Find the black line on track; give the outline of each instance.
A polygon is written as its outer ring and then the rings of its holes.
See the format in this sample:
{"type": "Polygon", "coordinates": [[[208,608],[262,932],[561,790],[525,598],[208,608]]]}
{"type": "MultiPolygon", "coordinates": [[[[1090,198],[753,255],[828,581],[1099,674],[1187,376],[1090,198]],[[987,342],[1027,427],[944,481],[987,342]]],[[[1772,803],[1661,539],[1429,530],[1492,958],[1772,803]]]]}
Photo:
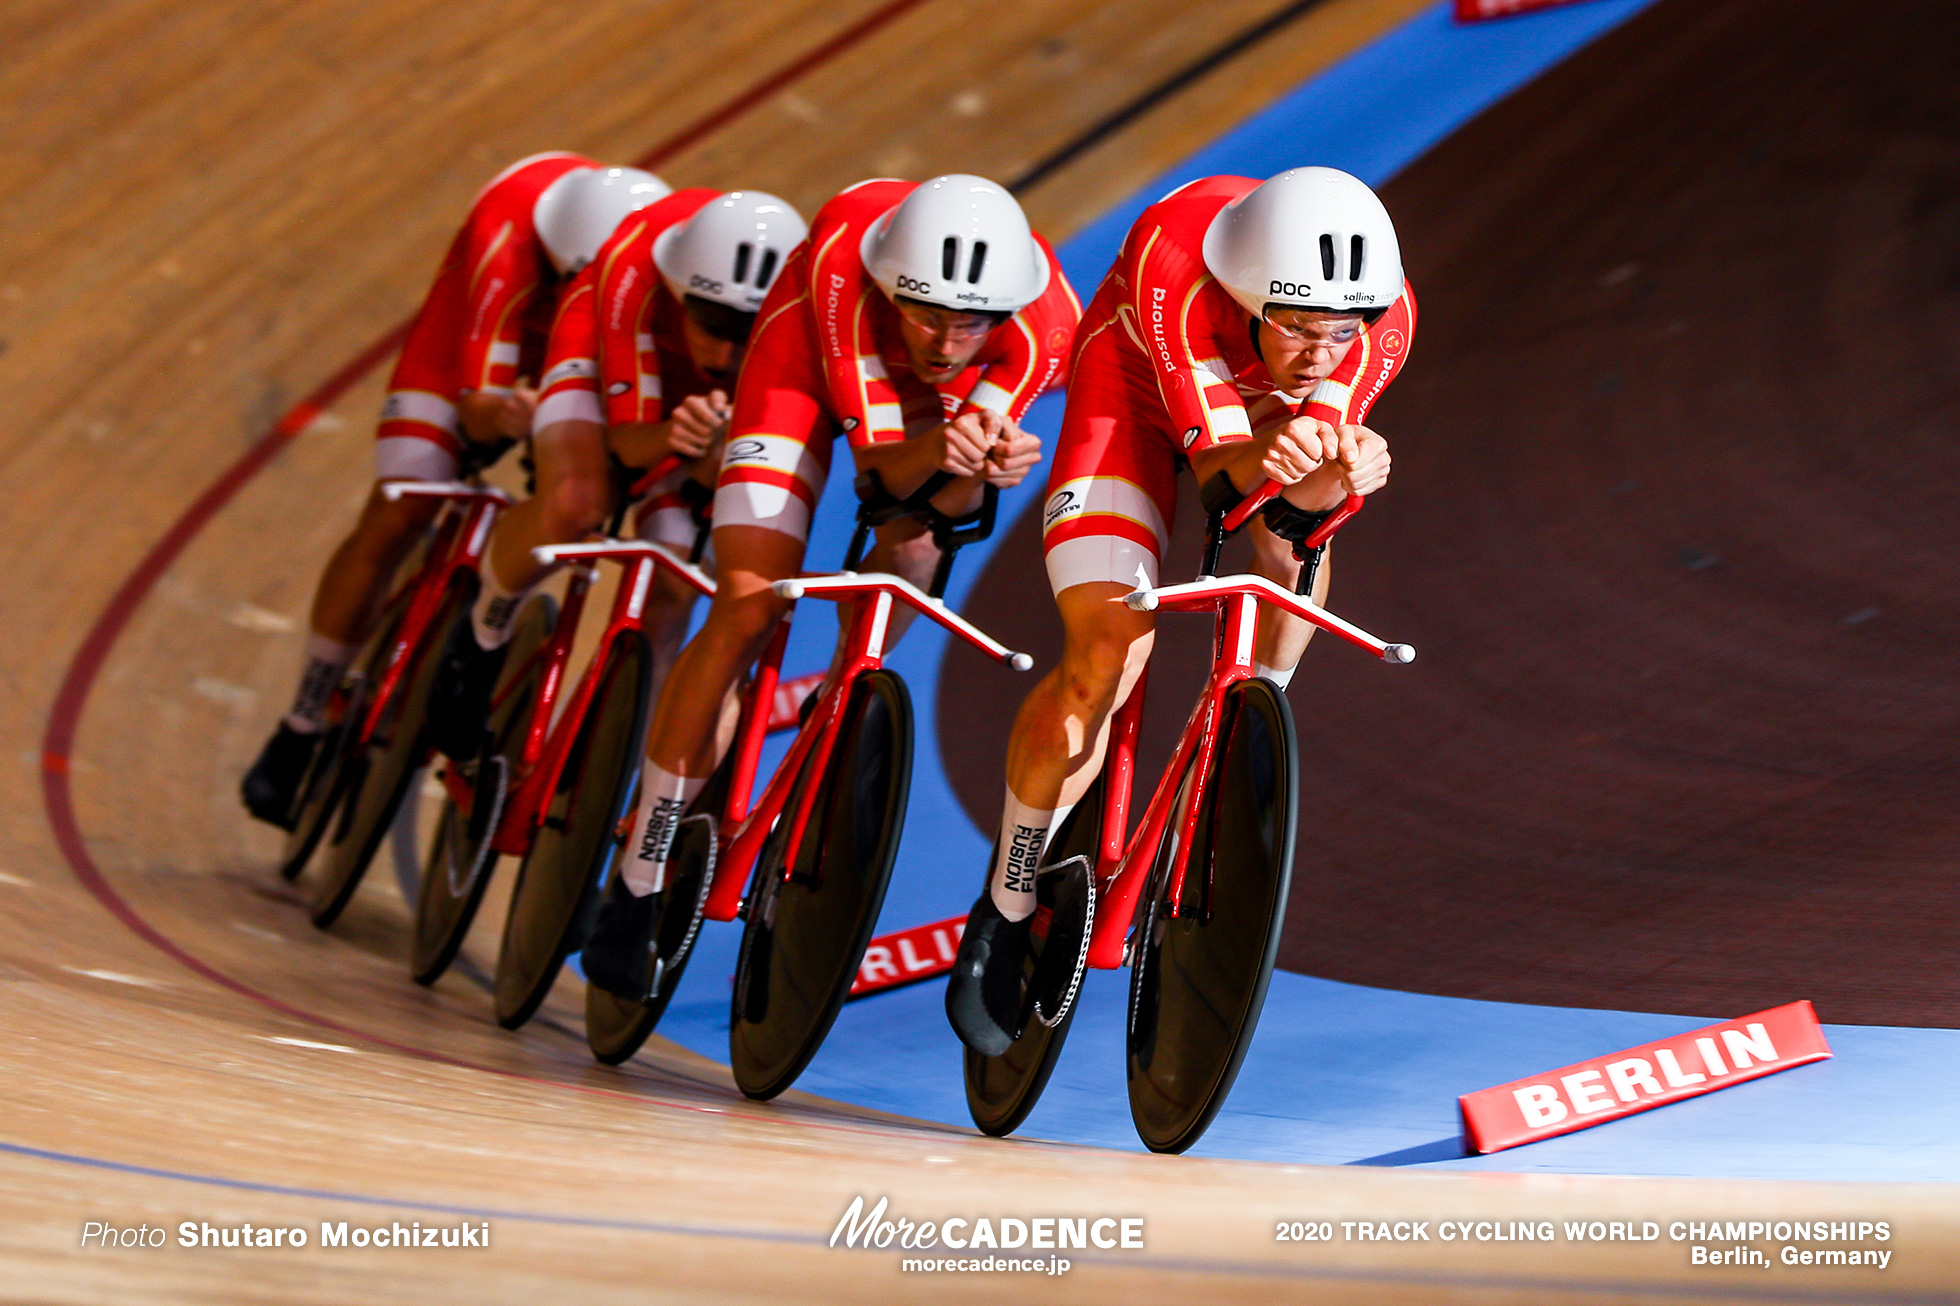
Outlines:
{"type": "Polygon", "coordinates": [[[1021,194],[1055,173],[1162,102],[1269,37],[1307,13],[1322,6],[1327,0],[1297,0],[1134,98],[1032,166],[1008,185],[1010,192],[1021,194]]]}

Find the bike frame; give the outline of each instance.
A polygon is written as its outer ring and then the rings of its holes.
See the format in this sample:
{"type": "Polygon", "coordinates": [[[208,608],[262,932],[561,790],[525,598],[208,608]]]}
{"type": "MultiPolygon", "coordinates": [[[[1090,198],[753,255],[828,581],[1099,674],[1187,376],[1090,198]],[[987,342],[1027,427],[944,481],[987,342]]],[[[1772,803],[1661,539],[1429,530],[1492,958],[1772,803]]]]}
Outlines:
{"type": "MultiPolygon", "coordinates": [[[[608,540],[537,548],[533,553],[542,564],[585,563],[575,570],[551,635],[505,682],[514,688],[540,660],[545,669],[536,703],[532,707],[518,767],[520,777],[489,844],[496,852],[521,857],[529,852],[544,811],[558,783],[571,748],[596,693],[608,654],[619,639],[644,627],[645,605],[655,573],[663,568],[674,573],[700,594],[713,596],[715,581],[664,546],[649,542],[608,540]],[[562,714],[557,712],[585,603],[600,561],[616,561],[625,567],[604,631],[562,714]]],[[[446,767],[443,784],[453,800],[466,809],[474,796],[473,784],[454,767],[446,767]]]]}
{"type": "MultiPolygon", "coordinates": [[[[404,481],[384,483],[381,496],[392,502],[408,497],[435,498],[445,503],[429,555],[430,560],[405,585],[411,589],[408,608],[398,629],[374,692],[369,699],[354,742],[364,745],[371,739],[408,666],[412,654],[421,644],[458,571],[477,571],[497,516],[512,500],[503,490],[464,482],[426,482],[404,481]]],[[[390,605],[400,598],[401,589],[389,598],[390,605]]]]}
{"type": "MultiPolygon", "coordinates": [[[[1112,718],[1107,754],[1102,833],[1095,873],[1100,898],[1086,964],[1112,970],[1129,962],[1129,935],[1138,900],[1168,832],[1187,766],[1195,759],[1190,797],[1177,824],[1170,874],[1170,914],[1182,915],[1190,850],[1209,785],[1226,695],[1232,686],[1251,677],[1260,603],[1290,613],[1392,664],[1413,661],[1412,646],[1386,643],[1320,607],[1307,596],[1295,594],[1262,577],[1244,574],[1159,588],[1143,586],[1120,600],[1135,611],[1211,611],[1215,622],[1214,659],[1209,680],[1181,734],[1172,760],[1161,776],[1134,834],[1126,839],[1147,671],[1112,718]]],[[[1305,548],[1319,547],[1359,505],[1352,502],[1305,541],[1305,548]]]]}
{"type": "MultiPolygon", "coordinates": [[[[1003,645],[902,578],[890,574],[845,572],[779,581],[773,587],[779,597],[793,601],[806,597],[853,603],[837,674],[819,691],[818,702],[752,809],[750,801],[794,608],[780,618],[744,696],[733,749],[734,772],[718,830],[719,849],[704,915],[715,920],[733,920],[742,908],[743,892],[766,838],[784,815],[796,780],[807,768],[819,775],[836,747],[852,688],[861,676],[881,668],[891,615],[897,602],[910,606],[997,661],[1022,672],[1031,668],[1032,659],[1003,645]]],[[[789,878],[815,807],[817,785],[811,784],[799,796],[787,832],[782,874],[789,878]]]]}

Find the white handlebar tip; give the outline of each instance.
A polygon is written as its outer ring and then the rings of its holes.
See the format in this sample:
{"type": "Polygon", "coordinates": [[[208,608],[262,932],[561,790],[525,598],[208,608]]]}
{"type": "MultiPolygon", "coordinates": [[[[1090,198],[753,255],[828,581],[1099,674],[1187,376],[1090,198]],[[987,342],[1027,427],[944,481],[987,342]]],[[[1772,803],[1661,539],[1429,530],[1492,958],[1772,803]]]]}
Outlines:
{"type": "Polygon", "coordinates": [[[773,583],[772,588],[775,594],[780,598],[793,601],[802,598],[806,592],[804,586],[800,581],[793,579],[787,579],[773,583]]]}
{"type": "Polygon", "coordinates": [[[1029,654],[1022,652],[1013,652],[1006,658],[1006,665],[1012,670],[1023,672],[1031,670],[1033,665],[1033,659],[1029,654]]]}
{"type": "Polygon", "coordinates": [[[1384,649],[1383,657],[1385,661],[1398,664],[1412,663],[1416,658],[1416,651],[1413,646],[1402,644],[1387,644],[1384,649]]]}
{"type": "Polygon", "coordinates": [[[1146,612],[1155,610],[1159,604],[1158,597],[1154,591],[1145,590],[1133,592],[1124,596],[1123,600],[1128,607],[1135,611],[1146,612]]]}

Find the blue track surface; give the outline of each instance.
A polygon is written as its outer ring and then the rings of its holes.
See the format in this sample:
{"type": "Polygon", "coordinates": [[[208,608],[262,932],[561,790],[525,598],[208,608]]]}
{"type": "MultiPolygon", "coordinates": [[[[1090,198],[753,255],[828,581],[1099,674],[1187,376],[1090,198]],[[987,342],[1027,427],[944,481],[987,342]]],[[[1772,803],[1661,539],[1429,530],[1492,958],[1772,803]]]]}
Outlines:
{"type": "MultiPolygon", "coordinates": [[[[1262,1022],[1232,1097],[1195,1154],[1265,1160],[1566,1172],[1874,1180],[1960,1179],[1960,1138],[1942,1104],[1960,1071],[1960,1031],[1827,1026],[1836,1059],[1626,1120],[1481,1159],[1462,1155],[1456,1095],[1742,1013],[1691,1017],[1499,1004],[1369,989],[1284,973],[1275,975],[1262,1022]]],[[[1085,299],[1100,280],[1136,215],[1165,190],[1217,172],[1264,176],[1301,162],[1337,165],[1379,185],[1478,113],[1652,1],[1600,0],[1524,18],[1460,29],[1442,3],[1312,80],[1141,191],[1061,248],[1062,261],[1085,299]]],[[[850,1005],[798,1086],[813,1093],[949,1124],[967,1125],[958,1046],[941,1012],[942,986],[935,982],[850,1005]]],[[[990,839],[968,821],[947,784],[935,740],[934,705],[945,636],[920,624],[890,661],[912,685],[920,739],[906,835],[880,931],[963,914],[977,889],[990,839]]],[[[1059,1069],[1021,1135],[1138,1150],[1128,1116],[1122,1038],[1127,972],[1093,973],[1059,1069]]],[[[699,1053],[725,1061],[729,994],[739,927],[711,924],[659,1032],[699,1053]]],[[[826,662],[836,629],[829,604],[804,602],[785,671],[813,670],[826,662]]],[[[812,534],[812,566],[842,557],[852,508],[847,475],[830,484],[812,534]]],[[[971,687],[1013,712],[1029,682],[1003,670],[971,687]]],[[[957,606],[989,551],[981,545],[965,553],[948,598],[957,606]]],[[[1051,439],[1059,426],[1060,402],[1040,402],[1028,424],[1051,439]]],[[[1005,519],[1032,503],[1038,484],[1003,497],[1005,519]]],[[[1030,601],[1046,601],[1046,577],[1029,576],[1030,601]]]]}

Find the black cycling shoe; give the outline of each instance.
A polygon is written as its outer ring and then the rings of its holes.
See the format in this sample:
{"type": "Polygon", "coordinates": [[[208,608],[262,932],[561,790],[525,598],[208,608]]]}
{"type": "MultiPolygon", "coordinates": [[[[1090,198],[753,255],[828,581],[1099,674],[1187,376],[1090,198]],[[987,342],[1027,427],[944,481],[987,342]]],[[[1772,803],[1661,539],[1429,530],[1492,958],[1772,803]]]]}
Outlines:
{"type": "Polygon", "coordinates": [[[608,884],[596,921],[584,946],[581,965],[588,982],[624,1000],[644,1002],[652,995],[658,977],[653,946],[653,931],[659,894],[636,896],[627,887],[622,876],[615,874],[608,884]]]}
{"type": "Polygon", "coordinates": [[[466,615],[455,624],[442,652],[442,663],[430,692],[429,719],[432,743],[446,756],[459,763],[475,761],[483,746],[490,701],[505,658],[505,647],[487,651],[478,644],[472,623],[466,615]]]}
{"type": "Polygon", "coordinates": [[[242,780],[241,793],[244,804],[252,816],[290,832],[295,824],[294,807],[298,792],[325,731],[302,733],[282,721],[242,780]]]}
{"type": "Polygon", "coordinates": [[[990,892],[983,892],[971,911],[947,988],[946,1009],[950,1022],[964,1044],[983,1056],[997,1057],[1006,1053],[1020,1029],[1025,961],[1032,918],[1009,922],[995,906],[990,892]]]}

